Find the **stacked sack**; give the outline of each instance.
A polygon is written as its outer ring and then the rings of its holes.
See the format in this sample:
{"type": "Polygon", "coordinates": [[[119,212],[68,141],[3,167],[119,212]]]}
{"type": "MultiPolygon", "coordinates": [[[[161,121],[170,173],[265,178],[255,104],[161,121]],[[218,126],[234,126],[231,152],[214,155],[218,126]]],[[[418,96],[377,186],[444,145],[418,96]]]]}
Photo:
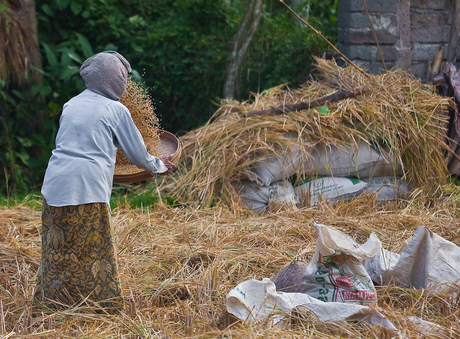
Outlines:
{"type": "Polygon", "coordinates": [[[363,192],[377,193],[377,200],[394,200],[408,192],[408,188],[405,181],[402,177],[403,169],[401,165],[394,162],[388,153],[384,153],[380,147],[373,147],[360,140],[360,142],[347,147],[339,147],[332,145],[325,147],[318,146],[311,151],[311,157],[307,159],[303,151],[295,147],[281,156],[275,156],[256,162],[248,174],[249,180],[245,180],[235,183],[243,202],[255,211],[264,211],[272,201],[294,205],[315,206],[321,199],[336,200],[346,199],[358,195],[363,192]]]}

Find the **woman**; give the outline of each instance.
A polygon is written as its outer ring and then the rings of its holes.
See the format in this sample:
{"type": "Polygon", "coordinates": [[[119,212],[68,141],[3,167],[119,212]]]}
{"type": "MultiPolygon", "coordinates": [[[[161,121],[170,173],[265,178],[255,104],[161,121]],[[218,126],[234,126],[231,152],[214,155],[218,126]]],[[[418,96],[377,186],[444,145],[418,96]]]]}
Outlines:
{"type": "Polygon", "coordinates": [[[99,53],[86,60],[80,68],[80,73],[84,80],[87,89],[66,103],[63,108],[59,129],[56,139],[56,148],[52,153],[46,172],[42,188],[43,202],[42,227],[42,255],[36,291],[34,297],[35,301],[43,306],[54,308],[60,305],[73,305],[85,299],[92,300],[108,310],[115,310],[123,307],[109,206],[117,149],[120,145],[130,162],[152,173],[169,173],[176,168],[167,158],[158,158],[148,153],[140,133],[134,124],[128,109],[118,101],[126,89],[128,74],[131,70],[129,62],[119,53],[110,51],[99,53]]]}

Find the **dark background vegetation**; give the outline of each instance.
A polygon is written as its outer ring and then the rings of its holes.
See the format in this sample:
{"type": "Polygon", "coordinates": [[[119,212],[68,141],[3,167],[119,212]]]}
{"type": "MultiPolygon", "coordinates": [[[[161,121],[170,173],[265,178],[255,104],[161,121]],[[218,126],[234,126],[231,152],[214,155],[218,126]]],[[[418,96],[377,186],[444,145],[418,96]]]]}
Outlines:
{"type": "MultiPolygon", "coordinates": [[[[239,0],[152,0],[36,0],[36,11],[43,68],[35,70],[44,75],[40,82],[31,79],[26,86],[20,84],[7,86],[0,80],[0,164],[0,193],[6,196],[38,191],[52,150],[62,107],[64,103],[84,89],[84,83],[78,72],[82,62],[95,53],[107,50],[117,50],[129,60],[134,70],[133,76],[142,80],[149,89],[164,129],[179,134],[193,129],[206,122],[215,110],[222,95],[228,57],[232,42],[244,15],[247,1],[239,0]]],[[[304,81],[309,72],[312,55],[326,50],[326,44],[290,14],[278,0],[264,0],[262,17],[239,74],[236,100],[249,100],[251,92],[258,92],[283,83],[289,83],[292,88],[304,81]]],[[[333,42],[336,35],[336,15],[338,0],[302,0],[296,9],[333,42]]]]}

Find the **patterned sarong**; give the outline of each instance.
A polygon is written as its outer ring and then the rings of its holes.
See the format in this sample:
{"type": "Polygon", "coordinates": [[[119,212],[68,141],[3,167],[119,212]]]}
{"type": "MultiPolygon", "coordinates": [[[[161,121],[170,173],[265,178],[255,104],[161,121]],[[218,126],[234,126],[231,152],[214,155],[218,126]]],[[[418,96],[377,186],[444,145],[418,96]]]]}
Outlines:
{"type": "Polygon", "coordinates": [[[34,299],[39,305],[54,309],[59,308],[59,305],[74,305],[81,302],[84,298],[97,302],[99,306],[104,308],[109,312],[122,309],[124,305],[121,293],[111,219],[108,205],[104,203],[94,203],[75,206],[53,207],[48,205],[43,200],[42,227],[41,239],[42,243],[42,251],[41,262],[34,299]]]}

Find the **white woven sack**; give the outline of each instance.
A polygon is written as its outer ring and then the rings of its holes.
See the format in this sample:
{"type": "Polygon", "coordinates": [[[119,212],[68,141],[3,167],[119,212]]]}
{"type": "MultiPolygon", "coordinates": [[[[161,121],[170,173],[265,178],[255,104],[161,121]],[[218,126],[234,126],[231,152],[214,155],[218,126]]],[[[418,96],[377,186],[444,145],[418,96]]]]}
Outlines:
{"type": "Polygon", "coordinates": [[[276,156],[256,162],[248,176],[254,181],[260,184],[267,186],[274,182],[284,180],[296,174],[312,176],[322,175],[327,176],[355,176],[359,178],[390,176],[398,176],[402,175],[402,168],[397,164],[393,163],[389,155],[380,153],[361,140],[356,147],[356,144],[345,149],[333,146],[323,147],[319,146],[311,151],[311,158],[307,159],[302,151],[298,147],[293,147],[280,156],[276,156]]]}
{"type": "Polygon", "coordinates": [[[371,178],[364,178],[360,180],[365,181],[368,185],[365,192],[372,193],[376,193],[377,191],[377,196],[376,200],[381,201],[387,200],[392,201],[396,200],[398,197],[402,197],[406,196],[409,191],[408,187],[405,180],[400,177],[375,177],[371,178]]]}
{"type": "Polygon", "coordinates": [[[294,191],[294,189],[291,183],[287,181],[276,182],[267,187],[259,185],[248,180],[242,180],[239,182],[235,182],[234,184],[243,202],[254,211],[259,212],[264,211],[268,206],[271,201],[292,205],[296,205],[298,203],[298,199],[294,191]]]}
{"type": "Polygon", "coordinates": [[[305,272],[300,284],[300,290],[304,293],[326,302],[336,302],[370,304],[377,303],[377,293],[372,281],[363,264],[364,260],[371,258],[381,249],[381,243],[375,233],[371,234],[367,242],[362,245],[357,244],[353,239],[344,233],[327,226],[315,223],[315,227],[318,233],[318,237],[314,256],[306,268],[305,272]]]}
{"type": "Polygon", "coordinates": [[[303,183],[294,188],[300,202],[304,205],[308,205],[313,206],[317,205],[320,199],[326,200],[342,200],[356,196],[363,192],[368,184],[355,178],[335,177],[324,177],[303,183]]]}

